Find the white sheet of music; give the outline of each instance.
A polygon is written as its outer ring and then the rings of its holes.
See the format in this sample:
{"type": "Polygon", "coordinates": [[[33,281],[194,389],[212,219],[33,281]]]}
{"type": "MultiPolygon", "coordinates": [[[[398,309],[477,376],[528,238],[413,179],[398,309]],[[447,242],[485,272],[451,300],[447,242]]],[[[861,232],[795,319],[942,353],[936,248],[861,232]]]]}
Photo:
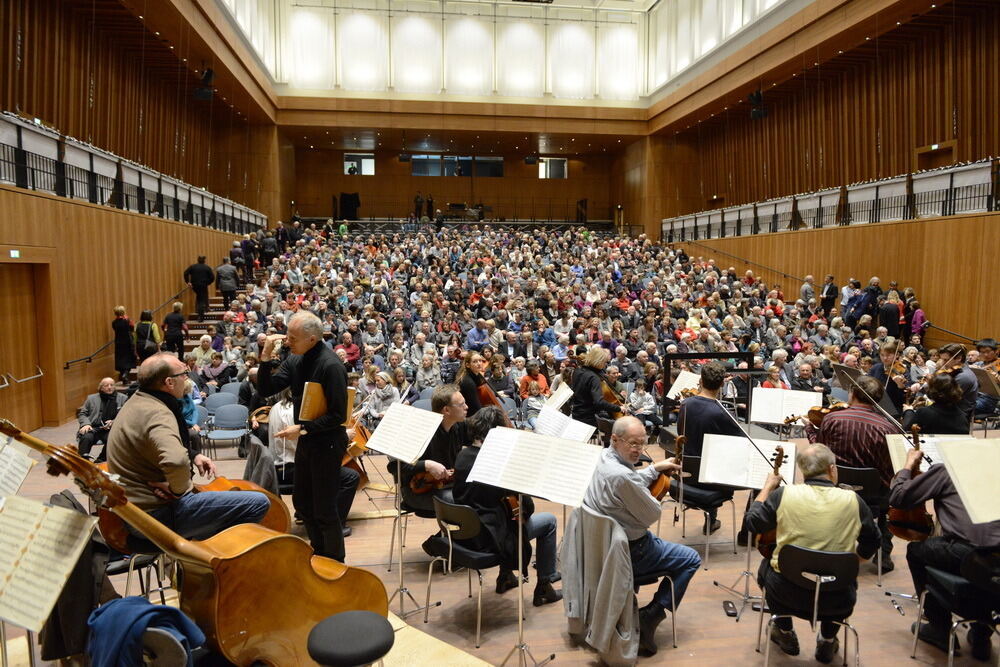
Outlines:
{"type": "Polygon", "coordinates": [[[666,394],[667,398],[673,399],[677,399],[683,389],[691,389],[698,390],[700,386],[700,376],[689,371],[682,370],[675,381],[666,394]]]}
{"type": "Polygon", "coordinates": [[[938,443],[941,458],[973,523],[983,523],[1000,520],[1000,494],[996,493],[996,472],[1000,467],[1000,439],[969,438],[960,440],[948,440],[938,443]]]}
{"type": "Polygon", "coordinates": [[[719,484],[736,487],[758,489],[762,487],[768,475],[772,472],[775,453],[778,446],[782,447],[786,456],[780,469],[781,474],[788,484],[794,479],[795,465],[795,443],[756,439],[753,440],[768,460],[763,458],[747,437],[715,434],[706,434],[703,441],[701,465],[698,482],[719,484]]]}
{"type": "Polygon", "coordinates": [[[15,441],[8,436],[0,436],[0,497],[15,496],[32,468],[37,462],[19,448],[14,446],[15,441]]]}
{"type": "Polygon", "coordinates": [[[530,432],[499,427],[491,430],[483,444],[468,478],[469,482],[481,482],[575,507],[580,505],[600,458],[602,447],[530,432]]]}
{"type": "Polygon", "coordinates": [[[558,410],[573,396],[573,392],[570,386],[566,382],[561,382],[554,392],[552,392],[545,402],[544,406],[550,406],[558,410]]]}
{"type": "Polygon", "coordinates": [[[535,433],[584,442],[588,442],[597,428],[573,419],[564,414],[557,409],[546,404],[541,410],[536,420],[535,433]]]}
{"type": "Polygon", "coordinates": [[[0,618],[13,624],[36,632],[40,631],[48,617],[98,520],[69,509],[46,506],[39,502],[16,496],[1,498],[0,513],[0,618]]]}
{"type": "Polygon", "coordinates": [[[368,448],[409,464],[415,463],[424,452],[442,420],[441,414],[395,402],[389,408],[367,442],[368,448]]]}
{"type": "Polygon", "coordinates": [[[810,408],[822,406],[822,393],[781,389],[776,388],[753,387],[750,421],[757,423],[782,424],[787,417],[806,415],[810,408]]]}
{"type": "MultiPolygon", "coordinates": [[[[943,441],[964,441],[971,440],[970,436],[964,435],[926,435],[920,434],[921,450],[925,455],[920,467],[921,471],[926,471],[930,465],[942,462],[939,445],[943,441]]],[[[913,447],[911,437],[900,434],[885,435],[894,472],[904,468],[908,453],[913,447]]]]}

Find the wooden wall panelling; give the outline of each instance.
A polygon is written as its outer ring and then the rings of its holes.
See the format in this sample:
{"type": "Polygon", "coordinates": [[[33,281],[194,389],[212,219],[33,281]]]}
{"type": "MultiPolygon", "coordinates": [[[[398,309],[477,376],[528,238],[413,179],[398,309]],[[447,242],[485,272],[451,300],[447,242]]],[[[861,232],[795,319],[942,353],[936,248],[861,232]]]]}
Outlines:
{"type": "MultiPolygon", "coordinates": [[[[235,238],[229,234],[0,185],[0,236],[7,245],[22,250],[22,261],[31,263],[33,254],[44,253],[52,257],[50,272],[55,312],[47,325],[52,336],[53,362],[44,372],[61,378],[62,393],[44,397],[59,406],[57,421],[70,417],[88,393],[93,393],[101,377],[113,374],[113,352],[110,348],[91,364],[81,363],[63,372],[63,362],[90,354],[113,337],[110,327],[113,307],[123,304],[136,322],[142,309],[155,307],[183,288],[182,271],[202,253],[213,266],[218,265],[235,238]]],[[[189,293],[185,298],[185,313],[193,311],[193,299],[189,293]]],[[[168,310],[162,310],[155,315],[159,323],[168,310]]],[[[0,317],[17,317],[17,312],[3,313],[0,317]]],[[[0,407],[4,399],[4,390],[0,390],[0,407]]],[[[44,337],[39,336],[39,344],[46,345],[44,337]]]]}
{"type": "MultiPolygon", "coordinates": [[[[902,288],[913,286],[930,322],[972,338],[995,337],[1000,333],[1000,312],[982,286],[990,284],[992,277],[991,267],[1000,243],[1000,213],[888,223],[871,224],[701,241],[684,246],[692,257],[714,258],[723,267],[734,266],[740,276],[748,267],[769,282],[782,284],[786,296],[796,294],[800,284],[795,278],[783,277],[782,273],[800,278],[811,273],[819,283],[828,272],[834,275],[839,286],[852,276],[865,284],[873,276],[879,276],[884,289],[892,279],[902,288]],[[713,248],[778,270],[770,271],[723,254],[713,255],[713,248]]],[[[931,329],[930,340],[936,344],[954,339],[931,329]]]]}

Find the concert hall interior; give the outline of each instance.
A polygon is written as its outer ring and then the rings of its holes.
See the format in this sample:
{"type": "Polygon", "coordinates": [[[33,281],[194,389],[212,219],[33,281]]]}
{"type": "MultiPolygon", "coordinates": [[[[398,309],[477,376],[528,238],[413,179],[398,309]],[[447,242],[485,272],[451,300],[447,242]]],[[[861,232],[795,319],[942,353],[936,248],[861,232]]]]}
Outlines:
{"type": "Polygon", "coordinates": [[[130,665],[467,664],[775,664],[818,663],[970,665],[998,660],[1000,642],[1000,508],[988,474],[1000,460],[1000,316],[989,270],[1000,246],[1000,4],[995,0],[0,0],[0,554],[0,640],[4,664],[130,665]]]}

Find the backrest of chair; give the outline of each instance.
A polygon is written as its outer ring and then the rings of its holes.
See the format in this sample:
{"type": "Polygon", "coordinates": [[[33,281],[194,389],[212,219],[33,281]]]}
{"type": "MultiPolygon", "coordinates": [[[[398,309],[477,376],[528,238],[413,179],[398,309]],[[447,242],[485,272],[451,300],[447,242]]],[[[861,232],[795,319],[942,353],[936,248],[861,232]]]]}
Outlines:
{"type": "Polygon", "coordinates": [[[838,483],[852,487],[861,487],[855,491],[863,498],[868,499],[873,499],[883,495],[881,479],[879,471],[874,468],[857,468],[837,465],[838,477],[838,483]]]}
{"type": "Polygon", "coordinates": [[[690,473],[690,480],[697,482],[699,478],[700,473],[701,457],[697,456],[693,456],[685,454],[683,457],[682,466],[684,472],[690,473]]]}
{"type": "Polygon", "coordinates": [[[967,579],[975,586],[989,593],[993,600],[992,604],[996,604],[1000,597],[1000,555],[996,552],[985,552],[973,551],[963,558],[960,568],[961,576],[967,579]]]}
{"type": "Polygon", "coordinates": [[[209,416],[208,410],[202,405],[196,406],[197,416],[197,423],[200,427],[204,428],[207,423],[209,416]]]}
{"type": "Polygon", "coordinates": [[[234,395],[238,396],[240,390],[241,382],[230,382],[223,385],[220,389],[220,393],[230,393],[234,395]]]}
{"type": "Polygon", "coordinates": [[[237,403],[237,398],[235,395],[227,393],[217,393],[209,396],[204,400],[203,404],[210,414],[214,414],[220,407],[237,403]]]}
{"type": "Polygon", "coordinates": [[[801,588],[814,591],[816,583],[815,578],[807,575],[819,575],[824,578],[820,585],[820,592],[828,592],[846,589],[856,581],[859,569],[859,561],[856,554],[848,552],[832,552],[820,551],[794,545],[784,545],[778,555],[778,567],[783,577],[801,588]]]}
{"type": "Polygon", "coordinates": [[[597,417],[597,428],[600,433],[606,437],[610,437],[612,433],[614,422],[611,420],[601,417],[597,417]]]}
{"type": "Polygon", "coordinates": [[[474,509],[468,506],[446,502],[435,496],[433,502],[438,523],[442,530],[447,530],[447,525],[458,526],[458,530],[451,531],[452,539],[473,539],[481,533],[481,522],[478,515],[474,509]]]}
{"type": "Polygon", "coordinates": [[[412,406],[413,407],[424,410],[431,411],[431,399],[419,399],[413,403],[412,406]]]}
{"type": "Polygon", "coordinates": [[[427,387],[420,391],[419,396],[419,400],[430,400],[433,394],[435,387],[427,387]]]}
{"type": "Polygon", "coordinates": [[[231,404],[219,407],[216,411],[213,424],[214,428],[219,429],[234,429],[245,428],[248,420],[248,410],[245,406],[237,404],[231,404]]]}

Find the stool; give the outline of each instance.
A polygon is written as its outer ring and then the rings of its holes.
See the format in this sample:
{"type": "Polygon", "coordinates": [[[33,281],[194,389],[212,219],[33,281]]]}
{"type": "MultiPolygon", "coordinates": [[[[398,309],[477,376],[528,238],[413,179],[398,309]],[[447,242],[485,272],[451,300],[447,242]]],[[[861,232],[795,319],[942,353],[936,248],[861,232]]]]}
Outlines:
{"type": "Polygon", "coordinates": [[[394,642],[394,632],[390,623],[386,618],[374,612],[357,610],[342,612],[331,616],[318,623],[309,633],[307,645],[309,654],[318,664],[330,667],[354,667],[380,661],[389,652],[394,642]]]}

